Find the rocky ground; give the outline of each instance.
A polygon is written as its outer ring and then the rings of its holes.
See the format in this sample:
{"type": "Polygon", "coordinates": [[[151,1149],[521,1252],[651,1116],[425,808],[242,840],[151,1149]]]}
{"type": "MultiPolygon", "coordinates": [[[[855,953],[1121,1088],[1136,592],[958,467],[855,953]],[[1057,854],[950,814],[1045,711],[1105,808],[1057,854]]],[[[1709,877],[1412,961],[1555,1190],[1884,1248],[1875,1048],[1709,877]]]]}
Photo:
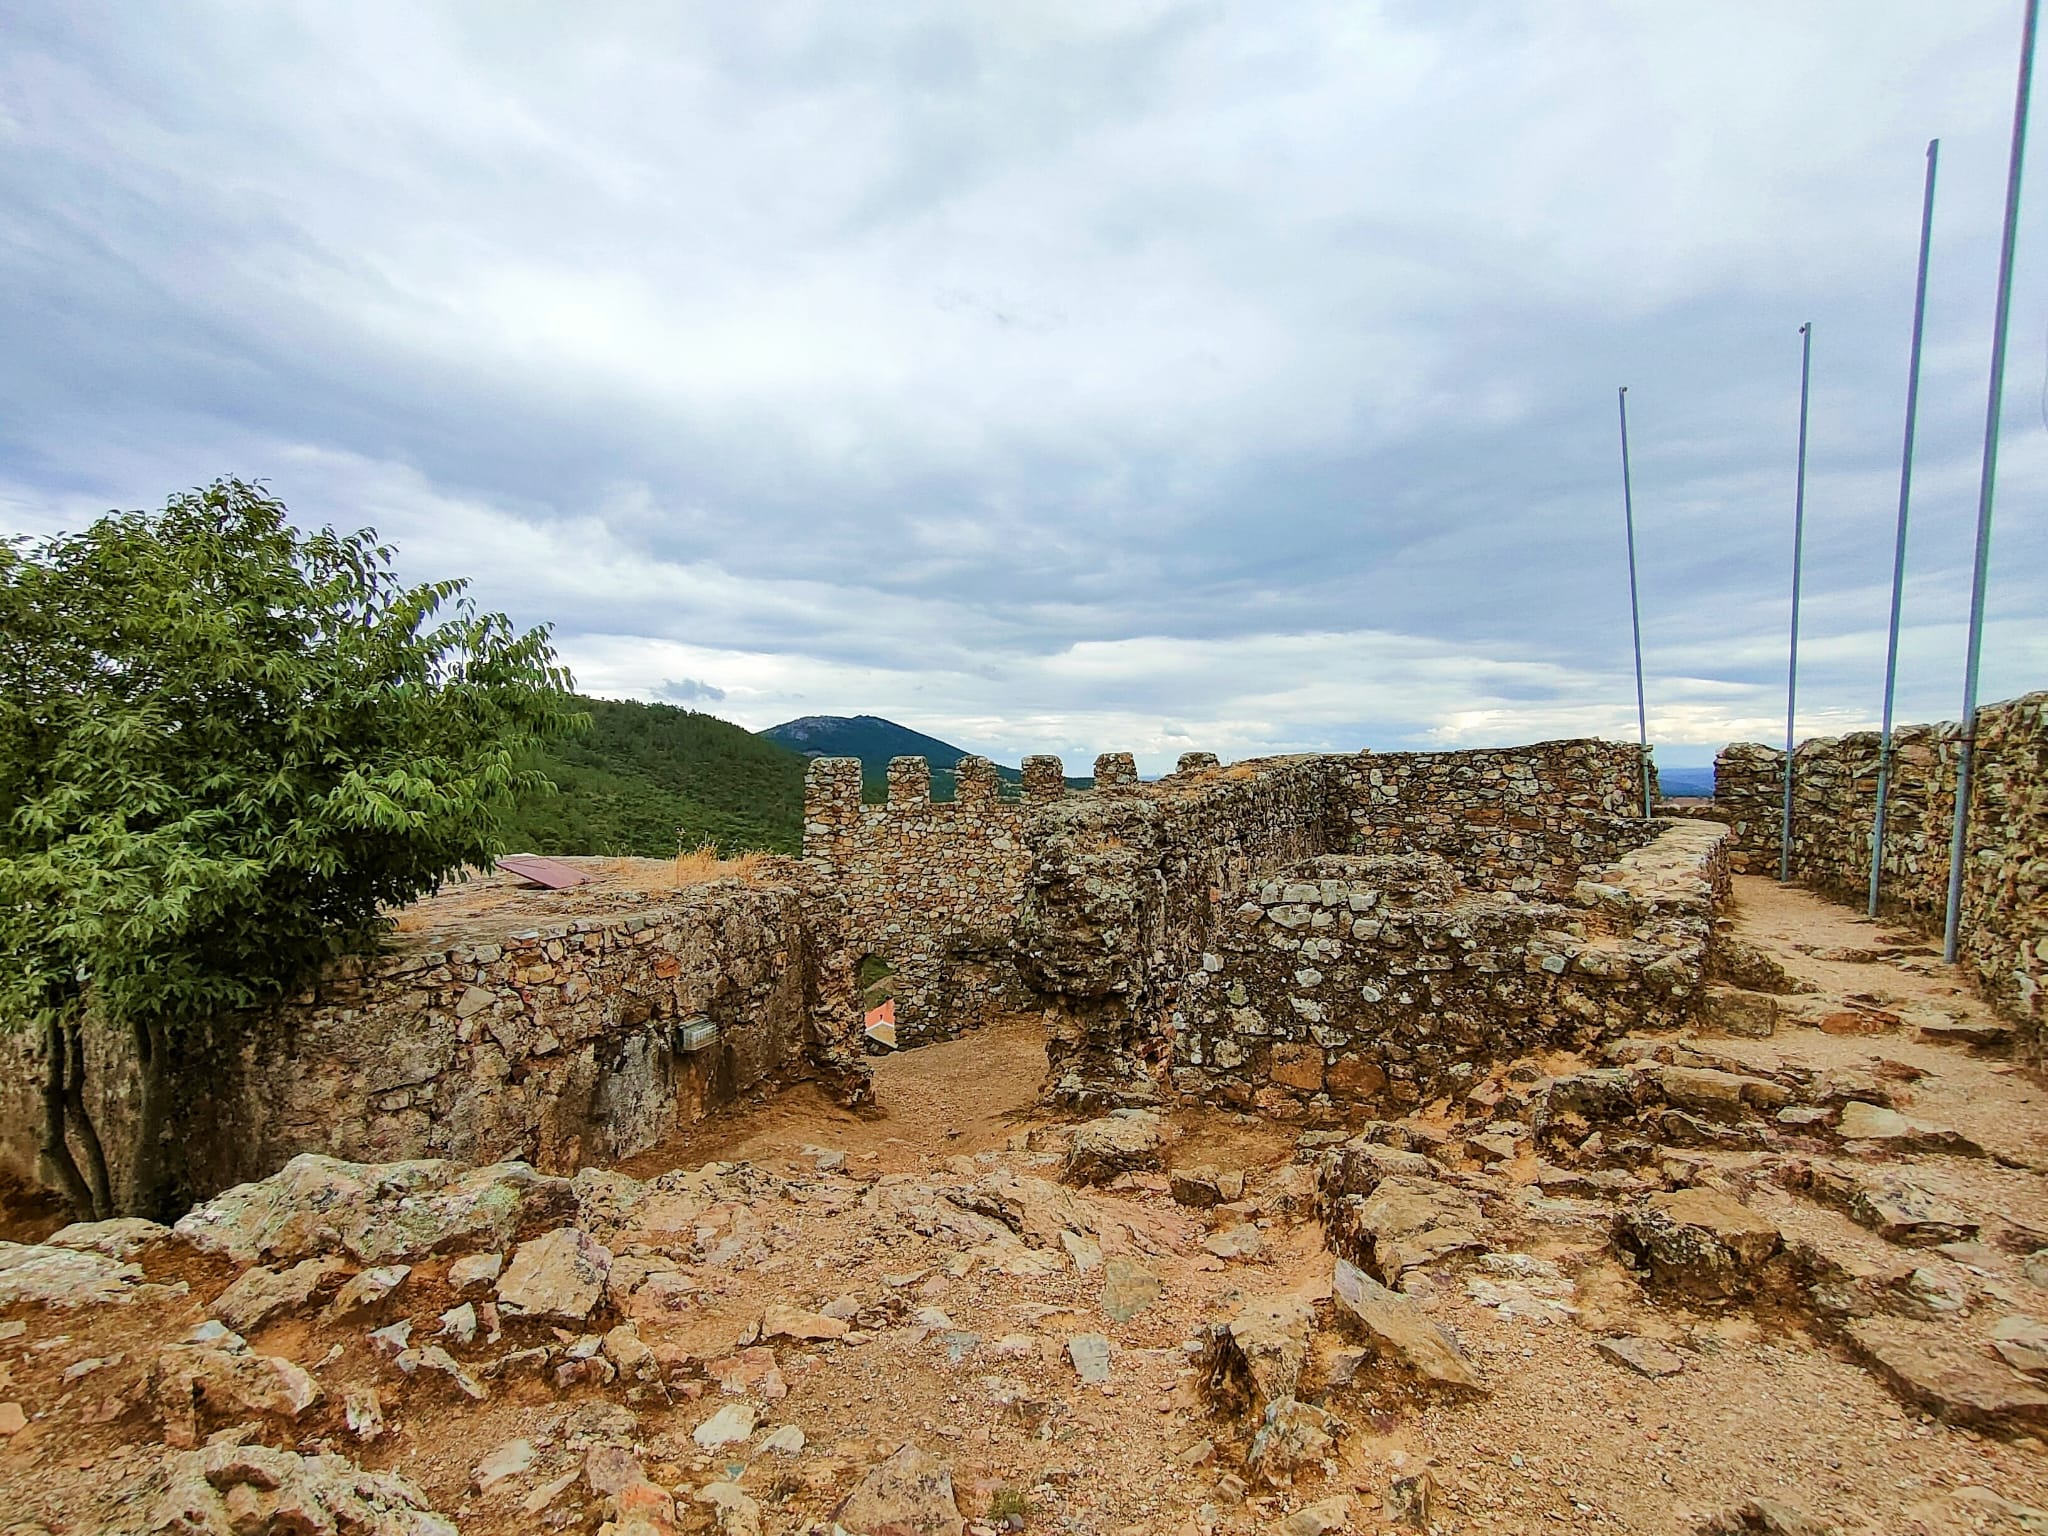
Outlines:
{"type": "Polygon", "coordinates": [[[955,1532],[2048,1532],[2048,1127],[2042,1086],[1924,944],[1762,880],[1742,880],[1707,1029],[1611,1043],[1599,1056],[1506,1061],[1464,1099],[1398,1122],[1277,1125],[1186,1107],[1071,1126],[1030,1118],[1040,1054],[1028,1020],[885,1063],[876,1118],[853,1118],[802,1092],[729,1116],[626,1170],[548,1179],[520,1166],[350,1165],[310,1156],[198,1208],[173,1229],[106,1223],[0,1249],[0,1532],[159,1532],[955,1532]]]}

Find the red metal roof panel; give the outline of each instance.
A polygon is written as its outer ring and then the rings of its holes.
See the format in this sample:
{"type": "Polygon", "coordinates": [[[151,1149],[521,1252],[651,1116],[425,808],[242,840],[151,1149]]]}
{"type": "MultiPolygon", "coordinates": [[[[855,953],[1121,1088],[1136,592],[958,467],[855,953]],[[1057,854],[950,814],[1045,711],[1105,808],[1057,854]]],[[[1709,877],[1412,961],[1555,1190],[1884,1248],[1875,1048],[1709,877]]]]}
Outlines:
{"type": "Polygon", "coordinates": [[[496,860],[498,868],[527,882],[549,889],[564,889],[590,882],[592,878],[589,874],[561,862],[533,855],[507,855],[496,860]]]}

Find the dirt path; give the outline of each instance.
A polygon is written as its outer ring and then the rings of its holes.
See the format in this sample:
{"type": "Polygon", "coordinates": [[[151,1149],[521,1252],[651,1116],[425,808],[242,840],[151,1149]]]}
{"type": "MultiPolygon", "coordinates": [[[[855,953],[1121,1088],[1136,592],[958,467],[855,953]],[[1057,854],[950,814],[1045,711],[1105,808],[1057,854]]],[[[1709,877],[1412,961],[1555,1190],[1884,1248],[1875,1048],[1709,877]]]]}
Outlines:
{"type": "Polygon", "coordinates": [[[1035,1013],[998,1019],[960,1038],[875,1060],[875,1105],[863,1111],[847,1111],[816,1086],[806,1084],[725,1107],[685,1133],[620,1165],[620,1171],[641,1179],[714,1160],[747,1161],[783,1170],[813,1167],[817,1148],[844,1152],[851,1163],[873,1172],[897,1173],[928,1167],[950,1156],[971,1155],[1004,1146],[1013,1136],[1046,1119],[1036,1105],[1046,1071],[1044,1024],[1035,1013]]]}

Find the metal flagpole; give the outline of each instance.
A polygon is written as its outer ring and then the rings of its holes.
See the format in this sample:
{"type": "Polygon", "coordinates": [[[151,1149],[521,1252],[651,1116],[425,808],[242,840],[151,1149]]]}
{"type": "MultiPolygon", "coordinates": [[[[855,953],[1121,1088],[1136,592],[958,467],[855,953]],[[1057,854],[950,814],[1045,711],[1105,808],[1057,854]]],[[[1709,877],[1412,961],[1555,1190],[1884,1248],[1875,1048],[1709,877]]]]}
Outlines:
{"type": "Polygon", "coordinates": [[[1639,729],[1643,814],[1646,819],[1652,815],[1651,777],[1647,733],[1639,607],[1626,405],[1627,386],[1621,386],[1618,391],[1631,613],[1639,729]]]}
{"type": "Polygon", "coordinates": [[[1883,702],[1881,736],[1868,889],[1868,916],[1878,917],[1881,874],[1891,762],[1894,698],[1902,604],[1903,576],[1907,544],[1908,515],[1930,247],[1939,140],[1930,140],[1926,153],[1926,167],[1915,305],[1912,329],[1888,645],[1883,702]]]}
{"type": "Polygon", "coordinates": [[[1792,836],[1797,662],[1805,474],[1806,464],[1812,322],[1801,325],[1802,354],[1790,626],[1786,739],[1783,776],[1780,882],[1789,883],[1792,836]]]}
{"type": "Polygon", "coordinates": [[[2010,302],[2027,119],[2039,0],[2027,0],[2011,139],[1977,523],[1975,557],[1945,921],[1944,962],[1955,964],[1958,954],[1964,864],[1977,713],[1977,695],[2010,302]]]}

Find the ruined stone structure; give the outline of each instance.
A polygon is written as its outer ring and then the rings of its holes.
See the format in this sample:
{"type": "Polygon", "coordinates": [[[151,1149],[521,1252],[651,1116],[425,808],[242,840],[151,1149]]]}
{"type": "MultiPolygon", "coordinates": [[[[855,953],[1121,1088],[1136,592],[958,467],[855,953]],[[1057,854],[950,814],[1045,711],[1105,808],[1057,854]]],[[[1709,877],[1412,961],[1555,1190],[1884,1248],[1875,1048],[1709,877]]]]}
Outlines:
{"type": "Polygon", "coordinates": [[[1668,1028],[1683,1022],[1697,993],[1713,904],[1726,889],[1717,828],[1681,823],[1578,884],[1567,902],[1466,885],[1457,866],[1435,854],[1329,855],[1299,863],[1235,907],[1187,980],[1174,1034],[1173,1083],[1183,1089],[1284,1117],[1319,1103],[1351,1101],[1408,1106],[1470,1085],[1501,1056],[1589,1043],[1640,1028],[1668,1028]]]}
{"type": "Polygon", "coordinates": [[[898,1015],[923,1039],[972,1027],[986,1009],[1027,1003],[1045,1008],[1054,1096],[1078,1106],[1141,1100],[1156,1092],[1152,1067],[1165,1062],[1176,1087],[1281,1109],[1339,1097],[1414,1102],[1484,1056],[1549,1041],[1579,1043],[1639,1022],[1676,1021],[1697,989],[1724,875],[1718,828],[1628,817],[1640,776],[1637,748],[1566,741],[1512,751],[1273,758],[1221,769],[1208,754],[1190,754],[1167,780],[1140,784],[1127,756],[1098,759],[1093,792],[1062,793],[1057,760],[1031,759],[1021,804],[978,794],[962,815],[920,797],[921,759],[892,764],[890,805],[861,808],[852,760],[815,762],[807,796],[806,855],[847,894],[855,946],[915,957],[898,971],[898,1015]]]}
{"type": "MultiPolygon", "coordinates": [[[[237,1048],[198,1066],[180,1092],[192,1100],[184,1177],[201,1192],[269,1172],[306,1150],[362,1161],[440,1156],[473,1163],[518,1158],[560,1172],[641,1152],[714,1106],[769,1081],[822,1076],[854,1100],[865,1096],[853,968],[838,902],[797,862],[777,859],[759,882],[719,881],[676,891],[524,891],[515,918],[447,918],[426,931],[398,932],[384,955],[340,961],[307,993],[237,1033],[237,1048]]],[[[0,1171],[35,1179],[38,1073],[31,1034],[0,1036],[0,1171]]],[[[95,1118],[118,1156],[131,1120],[132,1063],[97,1031],[95,1118]]]]}
{"type": "MultiPolygon", "coordinates": [[[[2040,1034],[2048,1017],[2048,747],[2048,693],[2036,692],[1980,710],[1963,893],[1962,956],[1993,1006],[2040,1034]]],[[[1896,729],[1882,875],[1884,910],[1928,932],[1939,932],[1945,909],[1960,727],[1948,723],[1896,729]]],[[[1794,878],[1858,906],[1866,900],[1880,737],[1864,732],[1802,742],[1795,751],[1792,871],[1794,878]]],[[[1783,797],[1783,751],[1745,742],[1726,748],[1717,758],[1714,814],[1734,829],[1733,855],[1741,869],[1777,873],[1783,797]]]]}
{"type": "Polygon", "coordinates": [[[972,755],[957,763],[954,800],[934,804],[925,758],[899,758],[890,763],[885,804],[863,805],[858,759],[814,760],[806,783],[805,856],[844,895],[856,939],[865,951],[888,962],[896,977],[896,1039],[908,1047],[949,1034],[948,1019],[1027,1004],[1007,947],[1028,860],[1020,834],[1026,808],[1065,793],[1058,759],[1032,759],[1024,765],[1024,801],[1004,799],[992,762],[972,755]]]}

